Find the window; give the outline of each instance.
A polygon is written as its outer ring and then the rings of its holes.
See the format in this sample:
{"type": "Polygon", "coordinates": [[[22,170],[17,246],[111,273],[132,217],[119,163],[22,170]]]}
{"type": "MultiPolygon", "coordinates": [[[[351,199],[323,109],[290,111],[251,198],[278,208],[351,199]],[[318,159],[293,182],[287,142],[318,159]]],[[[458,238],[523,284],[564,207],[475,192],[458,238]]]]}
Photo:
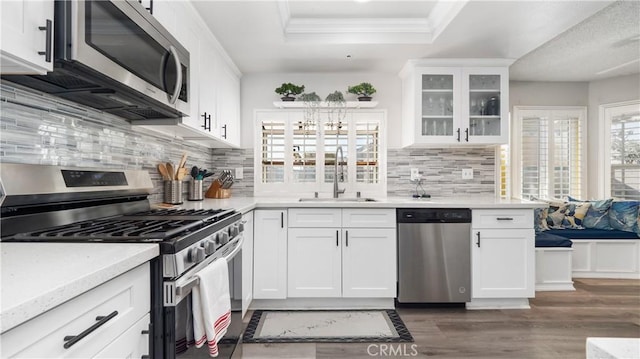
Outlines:
{"type": "Polygon", "coordinates": [[[628,200],[640,200],[640,102],[634,102],[601,106],[601,117],[603,117],[604,130],[602,131],[604,154],[604,196],[628,200]]]}
{"type": "Polygon", "coordinates": [[[537,198],[564,198],[568,196],[584,198],[586,186],[584,182],[586,166],[586,149],[583,144],[586,112],[585,107],[520,107],[516,106],[514,118],[513,152],[512,156],[513,170],[513,193],[518,197],[526,199],[537,198]]]}
{"type": "Polygon", "coordinates": [[[378,110],[351,110],[341,115],[337,121],[334,113],[320,109],[315,116],[310,116],[303,110],[290,110],[256,111],[257,134],[256,158],[255,195],[275,195],[308,196],[316,192],[323,193],[325,197],[332,193],[334,177],[338,173],[339,188],[346,189],[347,196],[355,196],[355,192],[362,192],[363,196],[386,195],[386,163],[384,143],[385,112],[378,110]]]}

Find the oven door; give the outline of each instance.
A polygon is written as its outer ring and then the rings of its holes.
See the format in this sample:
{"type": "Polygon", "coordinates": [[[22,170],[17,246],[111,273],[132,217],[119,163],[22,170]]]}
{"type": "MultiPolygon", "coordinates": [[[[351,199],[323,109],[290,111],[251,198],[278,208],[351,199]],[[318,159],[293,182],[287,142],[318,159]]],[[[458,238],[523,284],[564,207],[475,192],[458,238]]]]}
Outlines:
{"type": "Polygon", "coordinates": [[[189,54],[137,1],[121,1],[87,0],[68,2],[71,13],[71,40],[72,44],[70,58],[166,105],[175,108],[185,114],[189,115],[188,94],[188,76],[189,54]]]}
{"type": "Polygon", "coordinates": [[[231,304],[231,323],[225,335],[218,343],[219,358],[231,358],[243,332],[242,313],[241,279],[242,257],[242,247],[245,240],[242,232],[223,247],[175,280],[164,281],[164,335],[164,348],[165,358],[193,357],[196,352],[203,357],[208,357],[207,345],[197,350],[191,342],[192,338],[181,335],[188,330],[191,312],[191,292],[193,287],[197,285],[197,273],[212,263],[217,260],[226,260],[228,264],[231,304]],[[181,330],[184,325],[186,330],[181,330]],[[188,345],[190,347],[185,353],[188,345]]]}

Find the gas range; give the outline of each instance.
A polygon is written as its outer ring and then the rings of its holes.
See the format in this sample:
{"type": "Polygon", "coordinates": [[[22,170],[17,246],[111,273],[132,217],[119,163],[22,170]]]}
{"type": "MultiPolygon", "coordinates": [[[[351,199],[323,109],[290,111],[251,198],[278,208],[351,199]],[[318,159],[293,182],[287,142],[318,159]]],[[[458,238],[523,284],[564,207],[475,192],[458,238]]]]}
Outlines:
{"type": "Polygon", "coordinates": [[[189,296],[192,287],[198,284],[197,273],[218,259],[228,261],[231,268],[240,266],[244,227],[241,214],[233,209],[152,209],[148,197],[152,193],[153,187],[148,171],[92,169],[34,165],[0,163],[2,178],[0,184],[1,240],[8,242],[82,242],[158,243],[161,256],[151,261],[151,318],[154,333],[150,342],[154,356],[172,358],[176,357],[175,336],[175,307],[189,296]]]}

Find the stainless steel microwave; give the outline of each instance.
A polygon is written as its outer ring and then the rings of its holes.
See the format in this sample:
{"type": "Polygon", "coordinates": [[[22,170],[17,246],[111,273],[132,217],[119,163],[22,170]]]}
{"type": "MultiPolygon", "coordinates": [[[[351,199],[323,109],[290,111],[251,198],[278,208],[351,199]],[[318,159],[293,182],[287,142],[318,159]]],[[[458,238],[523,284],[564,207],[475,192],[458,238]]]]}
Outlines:
{"type": "Polygon", "coordinates": [[[4,79],[46,92],[132,120],[178,118],[189,114],[189,53],[141,4],[133,0],[56,0],[54,7],[54,44],[53,48],[54,70],[46,75],[17,75],[3,76],[4,79]]]}

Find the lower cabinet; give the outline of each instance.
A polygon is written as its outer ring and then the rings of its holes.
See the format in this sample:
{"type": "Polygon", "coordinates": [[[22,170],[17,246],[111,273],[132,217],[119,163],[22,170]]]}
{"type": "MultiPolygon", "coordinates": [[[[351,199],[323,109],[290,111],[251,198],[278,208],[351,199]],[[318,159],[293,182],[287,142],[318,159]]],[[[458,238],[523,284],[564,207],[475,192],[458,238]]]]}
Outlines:
{"type": "MultiPolygon", "coordinates": [[[[358,225],[349,221],[360,209],[290,209],[289,214],[291,219],[288,231],[288,284],[287,297],[336,297],[391,298],[396,296],[396,237],[395,222],[387,224],[393,228],[343,228],[340,224],[358,225]],[[317,226],[321,218],[327,219],[321,222],[334,227],[307,227],[311,225],[317,226]]],[[[361,209],[369,215],[374,215],[378,212],[390,212],[386,210],[361,209]]]]}
{"type": "Polygon", "coordinates": [[[2,334],[1,339],[1,358],[53,358],[128,357],[149,355],[149,341],[148,334],[150,303],[150,271],[148,263],[139,266],[84,293],[53,309],[2,334]]]}
{"type": "Polygon", "coordinates": [[[287,289],[287,210],[254,210],[254,238],[253,299],[286,299],[287,289]]]}
{"type": "Polygon", "coordinates": [[[242,307],[242,318],[245,315],[253,298],[253,265],[254,257],[253,259],[254,247],[254,214],[253,211],[243,215],[244,229],[243,235],[244,239],[242,247],[242,307]]]}
{"type": "Polygon", "coordinates": [[[472,298],[520,298],[535,297],[535,236],[533,226],[533,210],[513,210],[509,211],[487,210],[475,210],[471,213],[473,217],[472,240],[472,298]]]}

